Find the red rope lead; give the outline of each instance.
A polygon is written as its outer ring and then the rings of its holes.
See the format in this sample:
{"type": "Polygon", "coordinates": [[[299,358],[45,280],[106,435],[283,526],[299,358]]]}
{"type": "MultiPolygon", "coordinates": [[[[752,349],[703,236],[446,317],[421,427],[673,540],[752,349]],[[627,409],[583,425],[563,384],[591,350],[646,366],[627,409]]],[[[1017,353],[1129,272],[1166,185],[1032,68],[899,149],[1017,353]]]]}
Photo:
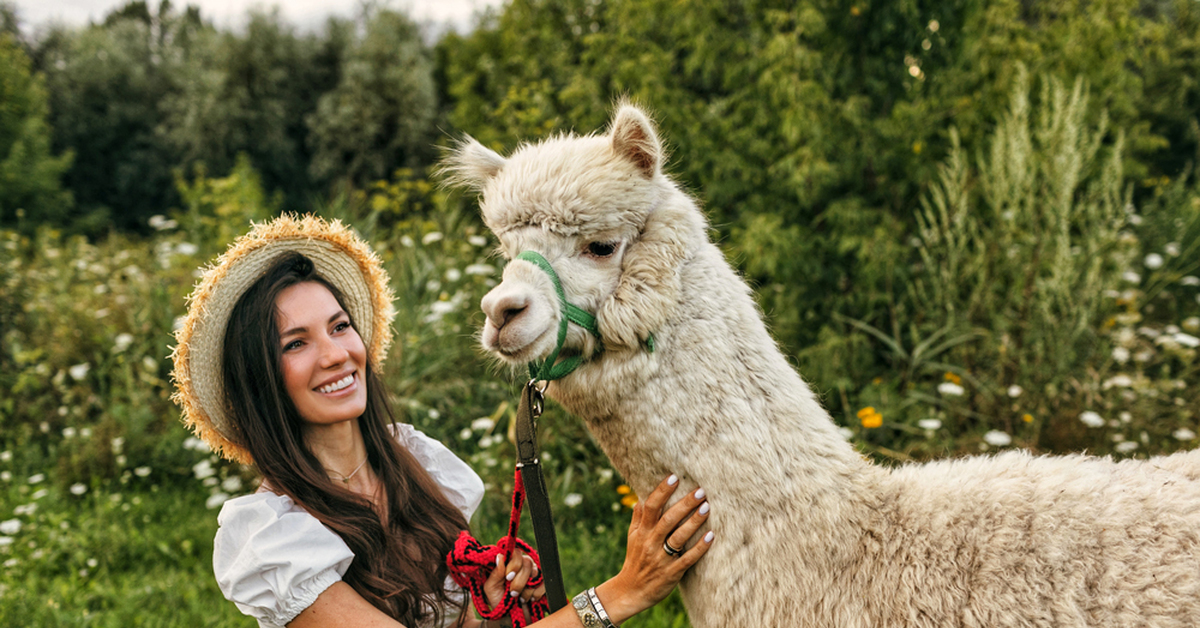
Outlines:
{"type": "MultiPolygon", "coordinates": [[[[507,535],[499,540],[496,545],[484,546],[466,531],[462,531],[446,561],[452,578],[459,586],[469,591],[479,615],[485,620],[497,620],[508,617],[513,628],[523,628],[529,624],[516,596],[509,596],[510,583],[506,581],[503,602],[491,609],[483,585],[496,566],[496,557],[503,554],[505,565],[510,560],[514,549],[518,548],[531,557],[538,568],[538,574],[526,583],[526,588],[535,588],[543,582],[540,559],[536,551],[517,537],[521,513],[525,498],[525,491],[520,471],[516,471],[512,507],[507,535]]],[[[532,621],[537,621],[549,614],[549,601],[544,597],[530,604],[532,621]]]]}

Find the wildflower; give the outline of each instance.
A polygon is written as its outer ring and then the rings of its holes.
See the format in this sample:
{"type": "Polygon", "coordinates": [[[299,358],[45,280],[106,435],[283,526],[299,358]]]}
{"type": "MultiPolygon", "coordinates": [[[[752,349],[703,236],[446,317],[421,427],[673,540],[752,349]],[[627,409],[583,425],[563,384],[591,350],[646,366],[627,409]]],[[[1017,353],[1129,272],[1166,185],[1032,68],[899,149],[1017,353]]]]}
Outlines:
{"type": "Polygon", "coordinates": [[[1172,436],[1178,440],[1183,441],[1189,441],[1196,438],[1196,434],[1193,430],[1186,428],[1179,428],[1172,433],[1172,436]]]}
{"type": "Polygon", "coordinates": [[[454,282],[459,280],[462,276],[462,272],[456,268],[449,268],[445,273],[445,277],[447,281],[454,282]]]}
{"type": "Polygon", "coordinates": [[[1006,446],[1011,444],[1012,440],[1011,436],[1005,432],[998,430],[991,430],[984,434],[983,439],[985,442],[993,446],[1000,447],[1006,446]]]}
{"type": "Polygon", "coordinates": [[[850,428],[843,426],[839,426],[838,429],[839,434],[846,440],[850,440],[854,437],[854,432],[850,428]]]}
{"type": "Polygon", "coordinates": [[[495,269],[492,265],[480,263],[472,264],[466,267],[463,271],[468,275],[472,275],[489,276],[495,273],[495,269]]]}
{"type": "Polygon", "coordinates": [[[1180,284],[1186,286],[1200,286],[1200,277],[1189,275],[1181,278],[1180,284]]]}
{"type": "Polygon", "coordinates": [[[944,382],[938,385],[937,390],[944,395],[953,396],[962,396],[965,392],[964,388],[961,386],[952,382],[944,382]]]}
{"type": "Polygon", "coordinates": [[[401,245],[407,248],[411,248],[414,244],[413,239],[407,235],[403,235],[400,239],[401,245]]]}
{"type": "Polygon", "coordinates": [[[205,505],[207,509],[214,509],[223,505],[231,496],[223,492],[218,492],[213,494],[206,500],[205,505]]]}
{"type": "Polygon", "coordinates": [[[11,472],[5,471],[0,472],[0,481],[9,482],[12,478],[11,472]]]}
{"type": "Polygon", "coordinates": [[[7,536],[0,536],[0,548],[4,548],[11,545],[14,541],[13,537],[7,536]]]}
{"type": "Polygon", "coordinates": [[[636,494],[632,493],[621,498],[620,503],[624,506],[628,508],[632,508],[639,502],[638,498],[636,494]]]}
{"type": "Polygon", "coordinates": [[[242,481],[240,477],[236,476],[230,476],[220,483],[223,490],[232,493],[239,492],[242,488],[242,481]]]}
{"type": "Polygon", "coordinates": [[[20,520],[15,518],[0,522],[0,533],[7,535],[13,535],[20,532],[22,525],[20,520]]]}
{"type": "Polygon", "coordinates": [[[1118,363],[1123,364],[1127,362],[1130,358],[1130,352],[1127,348],[1118,346],[1113,349],[1112,354],[1113,359],[1118,363]]]}
{"type": "Polygon", "coordinates": [[[1093,411],[1084,411],[1079,418],[1087,427],[1095,428],[1104,427],[1105,422],[1099,414],[1093,411]]]}
{"type": "Polygon", "coordinates": [[[1118,374],[1103,382],[1102,387],[1105,390],[1115,387],[1119,387],[1128,388],[1133,386],[1133,382],[1132,378],[1125,374],[1118,374]]]}
{"type": "Polygon", "coordinates": [[[113,454],[118,454],[122,453],[125,441],[124,437],[118,437],[114,437],[111,441],[111,446],[113,454]]]}
{"type": "Polygon", "coordinates": [[[1175,257],[1179,256],[1181,252],[1180,244],[1176,242],[1171,242],[1166,244],[1164,248],[1165,253],[1170,256],[1175,257]]]}
{"type": "Polygon", "coordinates": [[[933,431],[941,428],[942,424],[941,420],[934,418],[926,418],[918,421],[918,427],[928,431],[933,431]]]}
{"type": "Polygon", "coordinates": [[[200,451],[204,452],[210,450],[210,449],[206,442],[193,436],[188,436],[183,443],[184,449],[200,451]]]}
{"type": "Polygon", "coordinates": [[[14,508],[14,514],[21,516],[30,516],[37,512],[38,506],[36,503],[28,503],[30,504],[20,505],[14,508]]]}
{"type": "Polygon", "coordinates": [[[36,484],[40,483],[45,480],[45,474],[41,473],[32,475],[28,479],[28,484],[36,484]]]}
{"type": "Polygon", "coordinates": [[[201,461],[193,466],[193,472],[196,478],[202,480],[210,477],[214,475],[215,471],[210,460],[205,459],[201,461]]]}
{"type": "Polygon", "coordinates": [[[627,495],[632,494],[632,489],[628,485],[622,484],[617,487],[616,492],[621,495],[627,495]]]}
{"type": "Polygon", "coordinates": [[[936,33],[939,28],[939,22],[936,20],[931,20],[928,25],[928,29],[932,32],[936,33]]]}
{"type": "Polygon", "coordinates": [[[86,376],[90,369],[90,363],[81,363],[72,366],[67,370],[74,381],[82,381],[86,376]]]}
{"type": "Polygon", "coordinates": [[[857,416],[860,420],[862,427],[869,429],[881,427],[882,423],[882,415],[873,407],[869,406],[861,409],[857,412],[857,416]]]}
{"type": "Polygon", "coordinates": [[[944,375],[944,379],[957,385],[961,385],[962,381],[960,376],[954,373],[950,372],[946,372],[944,375]]]}
{"type": "Polygon", "coordinates": [[[195,255],[199,250],[198,246],[194,244],[186,242],[181,242],[176,246],[175,251],[178,255],[190,256],[195,255]]]}
{"type": "Polygon", "coordinates": [[[481,449],[485,449],[490,448],[493,444],[499,440],[494,441],[492,435],[484,435],[478,442],[478,447],[481,449]]]}
{"type": "Polygon", "coordinates": [[[428,412],[428,416],[432,419],[436,419],[440,418],[440,412],[436,409],[430,408],[428,412]]]}
{"type": "Polygon", "coordinates": [[[473,235],[468,237],[468,242],[472,245],[478,247],[483,247],[487,245],[487,239],[483,236],[477,235],[473,235]]]}
{"type": "Polygon", "coordinates": [[[1127,424],[1131,423],[1132,419],[1132,413],[1125,411],[1123,411],[1118,414],[1120,422],[1127,424]]]}
{"type": "Polygon", "coordinates": [[[1200,347],[1200,338],[1198,338],[1189,334],[1178,332],[1173,335],[1173,339],[1179,344],[1189,348],[1195,348],[1200,347]]]}
{"type": "Polygon", "coordinates": [[[1034,419],[1034,418],[1031,414],[1027,413],[1026,413],[1021,416],[1023,422],[1028,423],[1032,423],[1034,419]]]}
{"type": "Polygon", "coordinates": [[[87,492],[88,488],[87,486],[81,483],[76,483],[69,487],[69,490],[73,495],[80,496],[87,492]]]}
{"type": "Polygon", "coordinates": [[[494,428],[495,422],[491,419],[487,417],[480,417],[471,422],[471,429],[477,431],[488,431],[494,428]]]}
{"type": "Polygon", "coordinates": [[[461,440],[467,440],[473,437],[473,431],[469,428],[464,428],[460,431],[459,436],[461,440]]]}
{"type": "Polygon", "coordinates": [[[36,500],[40,499],[48,495],[49,493],[48,489],[43,488],[38,490],[31,494],[31,499],[36,500]]]}
{"type": "Polygon", "coordinates": [[[70,439],[75,437],[77,432],[75,428],[69,426],[64,428],[62,432],[62,436],[66,439],[70,439]]]}
{"type": "Polygon", "coordinates": [[[426,234],[422,238],[422,245],[428,245],[442,240],[444,237],[442,233],[434,231],[426,234]]]}
{"type": "Polygon", "coordinates": [[[134,469],[133,472],[137,477],[145,477],[149,476],[151,472],[151,468],[148,466],[141,466],[134,469]]]}
{"type": "Polygon", "coordinates": [[[87,566],[90,568],[95,568],[99,565],[97,559],[93,558],[89,558],[86,562],[87,566]]]}
{"type": "Polygon", "coordinates": [[[1114,448],[1118,453],[1130,453],[1138,448],[1138,443],[1135,441],[1125,441],[1116,444],[1114,448]]]}
{"type": "Polygon", "coordinates": [[[88,427],[84,427],[79,430],[79,434],[81,438],[89,438],[92,434],[92,428],[88,427]]]}
{"type": "Polygon", "coordinates": [[[132,344],[134,337],[128,333],[122,333],[115,336],[113,351],[117,353],[123,352],[132,344]]]}
{"type": "Polygon", "coordinates": [[[1150,253],[1144,258],[1143,262],[1146,267],[1153,270],[1162,267],[1164,260],[1162,256],[1156,253],[1150,253]]]}
{"type": "Polygon", "coordinates": [[[1023,388],[1015,384],[1008,387],[1007,391],[1007,395],[1011,398],[1016,398],[1020,396],[1023,392],[1023,388]]]}
{"type": "Polygon", "coordinates": [[[12,452],[9,450],[5,450],[7,451],[0,452],[0,462],[10,462],[12,459],[12,452]]]}
{"type": "Polygon", "coordinates": [[[148,371],[156,371],[158,367],[158,363],[153,357],[149,356],[144,356],[142,360],[142,367],[148,371]]]}
{"type": "Polygon", "coordinates": [[[564,499],[564,504],[567,506],[572,508],[576,507],[582,503],[583,499],[582,495],[577,493],[571,493],[566,495],[564,499]]]}
{"type": "Polygon", "coordinates": [[[1196,332],[1200,331],[1200,317],[1193,316],[1184,320],[1182,324],[1182,328],[1192,332],[1196,332]]]}

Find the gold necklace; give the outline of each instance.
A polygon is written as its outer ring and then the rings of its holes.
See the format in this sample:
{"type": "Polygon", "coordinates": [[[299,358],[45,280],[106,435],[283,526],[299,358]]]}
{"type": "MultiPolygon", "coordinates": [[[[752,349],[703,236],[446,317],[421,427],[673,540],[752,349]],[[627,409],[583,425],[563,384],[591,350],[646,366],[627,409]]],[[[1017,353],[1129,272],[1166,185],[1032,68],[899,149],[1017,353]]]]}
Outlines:
{"type": "MultiPolygon", "coordinates": [[[[364,456],[364,460],[352,471],[348,475],[344,475],[340,478],[334,478],[339,479],[347,486],[360,469],[361,470],[369,458],[364,456]]],[[[338,475],[342,475],[341,473],[335,470],[325,467],[327,471],[338,475]]]]}

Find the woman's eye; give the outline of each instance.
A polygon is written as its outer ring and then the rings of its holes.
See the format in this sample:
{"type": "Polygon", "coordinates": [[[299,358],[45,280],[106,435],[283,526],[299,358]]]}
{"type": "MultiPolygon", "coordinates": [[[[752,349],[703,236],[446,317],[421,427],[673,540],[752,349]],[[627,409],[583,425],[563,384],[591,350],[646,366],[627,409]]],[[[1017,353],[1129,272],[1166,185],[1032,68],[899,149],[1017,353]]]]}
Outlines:
{"type": "Polygon", "coordinates": [[[295,340],[288,343],[283,347],[282,351],[287,352],[297,348],[302,344],[300,340],[295,340]]]}
{"type": "Polygon", "coordinates": [[[350,324],[344,321],[335,325],[334,330],[336,332],[340,332],[345,330],[349,328],[350,324]]]}
{"type": "Polygon", "coordinates": [[[587,252],[591,255],[600,258],[609,257],[616,251],[616,244],[608,242],[593,242],[587,245],[587,252]]]}

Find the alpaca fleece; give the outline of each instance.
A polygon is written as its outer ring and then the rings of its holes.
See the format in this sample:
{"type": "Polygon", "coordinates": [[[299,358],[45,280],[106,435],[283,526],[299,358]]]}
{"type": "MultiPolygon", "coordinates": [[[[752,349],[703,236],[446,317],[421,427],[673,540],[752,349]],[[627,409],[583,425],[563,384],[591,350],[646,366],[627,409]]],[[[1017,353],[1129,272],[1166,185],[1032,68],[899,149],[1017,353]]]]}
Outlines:
{"type": "MultiPolygon", "coordinates": [[[[770,338],[748,287],[707,236],[708,224],[694,201],[662,172],[664,150],[650,119],[637,107],[621,104],[606,135],[560,136],[521,146],[507,159],[467,137],[446,160],[444,168],[453,182],[479,192],[482,215],[510,260],[526,248],[539,251],[556,267],[570,301],[597,313],[604,349],[582,330],[572,328],[566,345],[590,358],[575,373],[550,385],[549,395],[583,419],[618,471],[644,496],[668,473],[679,474],[683,490],[703,485],[712,505],[713,547],[680,584],[693,626],[947,627],[1200,626],[1200,452],[1122,462],[1087,456],[1040,457],[1021,452],[887,468],[869,463],[840,436],[826,411],[770,338]],[[595,242],[616,244],[612,258],[587,254],[595,242]],[[648,353],[643,343],[652,332],[658,350],[648,353]]],[[[549,282],[530,264],[517,260],[506,267],[503,281],[484,301],[485,309],[506,312],[501,321],[490,310],[484,345],[515,367],[548,354],[554,343],[540,329],[552,329],[561,314],[549,282]]]]}

